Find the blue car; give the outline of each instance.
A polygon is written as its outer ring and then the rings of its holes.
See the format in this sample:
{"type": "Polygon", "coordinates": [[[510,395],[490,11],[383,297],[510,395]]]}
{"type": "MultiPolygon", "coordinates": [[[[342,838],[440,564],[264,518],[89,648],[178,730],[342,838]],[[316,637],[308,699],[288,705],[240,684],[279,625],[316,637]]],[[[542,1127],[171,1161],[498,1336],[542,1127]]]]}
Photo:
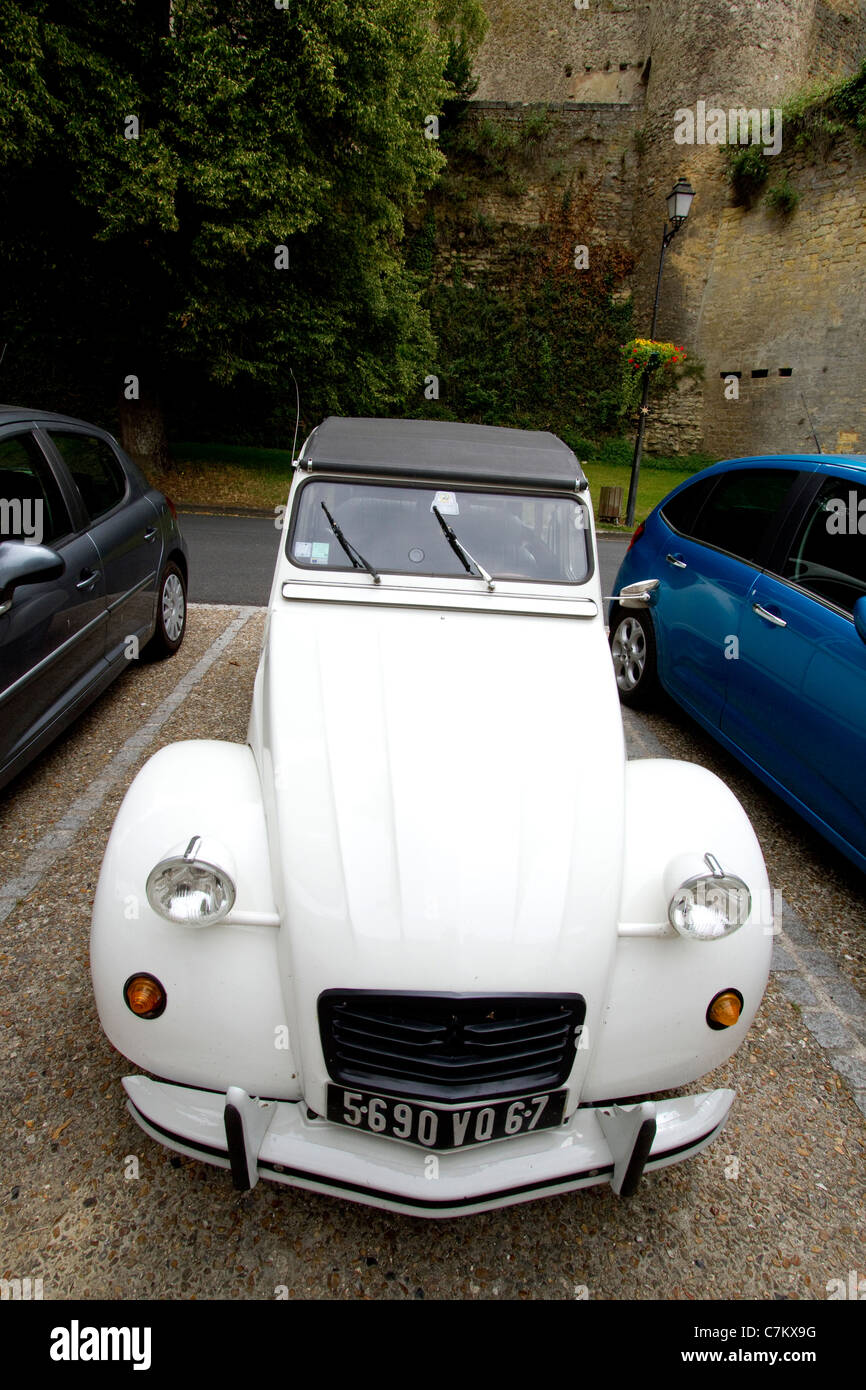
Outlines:
{"type": "Polygon", "coordinates": [[[617,576],[615,594],[634,581],[658,579],[649,607],[633,611],[613,601],[609,612],[610,642],[621,702],[634,706],[650,703],[661,687],[716,739],[866,873],[866,456],[797,455],[748,458],[718,463],[673,490],[636,531],[617,576]]]}

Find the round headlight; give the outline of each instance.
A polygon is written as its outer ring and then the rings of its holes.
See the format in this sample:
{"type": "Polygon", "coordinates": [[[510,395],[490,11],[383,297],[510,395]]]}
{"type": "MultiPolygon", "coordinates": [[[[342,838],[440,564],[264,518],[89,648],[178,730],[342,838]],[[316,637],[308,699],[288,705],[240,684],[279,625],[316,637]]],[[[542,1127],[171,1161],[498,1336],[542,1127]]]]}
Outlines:
{"type": "Polygon", "coordinates": [[[746,922],[751,911],[751,894],[746,884],[736,876],[724,873],[710,854],[705,857],[713,872],[691,876],[681,883],[670,899],[668,913],[670,923],[681,936],[694,940],[716,940],[732,934],[746,922]]]}
{"type": "Polygon", "coordinates": [[[216,923],[228,915],[235,901],[235,885],[229,871],[201,856],[202,841],[195,836],[183,855],[172,855],[159,862],[148,876],[146,888],[147,899],[153,909],[168,921],[195,927],[216,923]]]}

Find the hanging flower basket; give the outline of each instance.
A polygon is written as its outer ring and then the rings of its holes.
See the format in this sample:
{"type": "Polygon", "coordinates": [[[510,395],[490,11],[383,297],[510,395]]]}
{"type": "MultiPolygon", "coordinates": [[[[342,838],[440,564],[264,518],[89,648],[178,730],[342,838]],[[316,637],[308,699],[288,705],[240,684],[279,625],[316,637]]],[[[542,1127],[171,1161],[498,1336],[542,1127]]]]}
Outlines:
{"type": "Polygon", "coordinates": [[[647,369],[653,372],[670,369],[685,359],[686,353],[683,347],[670,342],[663,342],[639,338],[635,338],[624,346],[623,351],[629,371],[637,374],[647,369]]]}
{"type": "Polygon", "coordinates": [[[641,396],[644,372],[648,372],[653,379],[668,378],[664,385],[673,385],[677,369],[686,357],[685,349],[677,344],[635,337],[622,347],[623,375],[623,399],[625,412],[633,410],[641,396]]]}

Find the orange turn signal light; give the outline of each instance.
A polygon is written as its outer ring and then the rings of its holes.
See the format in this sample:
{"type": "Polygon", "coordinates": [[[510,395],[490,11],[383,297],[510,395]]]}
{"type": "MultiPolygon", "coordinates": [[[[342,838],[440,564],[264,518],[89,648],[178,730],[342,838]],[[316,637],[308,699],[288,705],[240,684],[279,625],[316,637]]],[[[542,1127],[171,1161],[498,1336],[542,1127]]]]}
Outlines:
{"type": "Polygon", "coordinates": [[[128,978],[123,991],[126,1004],[136,1016],[146,1019],[154,1019],[162,1014],[166,1006],[166,993],[160,982],[150,974],[138,974],[128,978]]]}
{"type": "Polygon", "coordinates": [[[743,999],[737,990],[728,989],[717,994],[710,1003],[706,1016],[708,1025],[715,1030],[723,1029],[734,1025],[739,1021],[743,1006],[743,999]]]}

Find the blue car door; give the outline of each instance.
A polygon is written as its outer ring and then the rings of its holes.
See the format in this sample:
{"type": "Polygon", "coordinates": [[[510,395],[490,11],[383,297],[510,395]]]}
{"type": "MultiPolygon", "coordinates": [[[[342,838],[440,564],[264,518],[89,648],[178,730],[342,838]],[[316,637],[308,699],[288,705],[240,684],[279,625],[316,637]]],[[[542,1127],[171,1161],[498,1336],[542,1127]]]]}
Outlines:
{"type": "Polygon", "coordinates": [[[866,855],[866,645],[856,632],[852,612],[855,601],[866,593],[866,540],[857,530],[857,519],[866,514],[866,486],[839,476],[825,476],[790,545],[780,558],[777,572],[757,575],[744,607],[739,635],[739,659],[732,664],[721,730],[799,804],[809,818],[817,819],[860,853],[866,855]]]}
{"type": "MultiPolygon", "coordinates": [[[[783,510],[799,475],[795,467],[735,468],[717,475],[697,513],[682,523],[684,530],[676,530],[678,497],[660,511],[670,539],[656,563],[663,585],[658,599],[659,671],[663,685],[687,708],[712,725],[719,726],[743,607],[772,537],[775,521],[783,510]]],[[[695,486],[709,485],[714,479],[701,480],[695,486]]]]}

